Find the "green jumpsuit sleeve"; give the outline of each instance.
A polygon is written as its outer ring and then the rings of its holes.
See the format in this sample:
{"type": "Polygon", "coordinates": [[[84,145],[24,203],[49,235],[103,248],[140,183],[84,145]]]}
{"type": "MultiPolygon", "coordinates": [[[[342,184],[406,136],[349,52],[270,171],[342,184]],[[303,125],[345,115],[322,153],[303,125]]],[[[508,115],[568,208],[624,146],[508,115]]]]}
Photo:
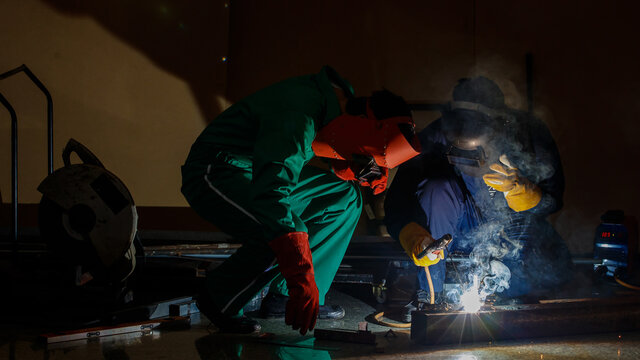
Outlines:
{"type": "Polygon", "coordinates": [[[290,197],[291,192],[298,182],[300,173],[303,167],[314,155],[311,145],[315,135],[315,129],[314,120],[309,116],[301,112],[290,111],[266,115],[259,117],[259,128],[253,154],[253,176],[250,196],[252,200],[252,210],[256,217],[264,225],[266,238],[271,239],[289,232],[298,231],[308,232],[306,226],[291,210],[290,197]]]}

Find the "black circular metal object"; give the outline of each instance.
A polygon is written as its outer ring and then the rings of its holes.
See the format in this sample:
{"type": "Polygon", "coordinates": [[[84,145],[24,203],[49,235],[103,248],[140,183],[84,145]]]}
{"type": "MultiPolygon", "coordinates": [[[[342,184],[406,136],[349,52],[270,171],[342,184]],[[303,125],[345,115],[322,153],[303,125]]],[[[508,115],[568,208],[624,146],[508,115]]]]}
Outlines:
{"type": "Polygon", "coordinates": [[[124,281],[135,269],[135,248],[133,240],[137,231],[137,214],[131,194],[123,183],[113,174],[104,168],[101,162],[87,149],[78,142],[70,140],[63,153],[64,167],[58,169],[42,181],[38,188],[43,195],[39,208],[39,226],[41,235],[54,256],[64,265],[76,269],[76,286],[79,278],[85,279],[90,272],[90,278],[114,282],[124,281]],[[84,164],[71,164],[69,157],[72,152],[76,152],[84,164]]]}
{"type": "Polygon", "coordinates": [[[89,234],[94,227],[96,223],[96,215],[92,208],[85,204],[76,204],[70,208],[68,212],[69,220],[69,224],[71,228],[76,232],[82,234],[89,234]]]}

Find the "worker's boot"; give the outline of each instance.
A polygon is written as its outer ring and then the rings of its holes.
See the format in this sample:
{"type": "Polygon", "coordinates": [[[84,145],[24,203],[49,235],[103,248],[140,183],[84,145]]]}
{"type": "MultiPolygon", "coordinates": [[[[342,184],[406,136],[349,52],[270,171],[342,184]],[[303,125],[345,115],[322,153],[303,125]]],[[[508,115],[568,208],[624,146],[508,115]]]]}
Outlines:
{"type": "Polygon", "coordinates": [[[214,303],[211,299],[208,290],[201,290],[196,298],[196,304],[201,314],[203,314],[222,332],[226,333],[247,334],[260,331],[262,326],[256,321],[246,316],[230,316],[223,313],[214,303]]]}
{"type": "MultiPolygon", "coordinates": [[[[402,308],[402,312],[401,317],[403,322],[410,323],[412,319],[412,311],[422,310],[430,305],[430,296],[428,292],[422,289],[418,289],[413,300],[402,308]]],[[[442,304],[444,301],[442,292],[438,293],[435,293],[435,297],[434,304],[442,304]]]]}
{"type": "Polygon", "coordinates": [[[418,289],[412,301],[405,305],[402,309],[401,317],[403,322],[410,323],[412,318],[412,312],[418,310],[422,308],[424,304],[429,304],[429,295],[425,290],[418,289]]]}
{"type": "MultiPolygon", "coordinates": [[[[263,318],[285,318],[286,304],[289,298],[288,296],[269,292],[262,301],[260,312],[260,316],[263,318]]],[[[345,311],[340,305],[321,305],[319,308],[318,319],[332,319],[334,320],[341,319],[345,316],[345,311]]]]}

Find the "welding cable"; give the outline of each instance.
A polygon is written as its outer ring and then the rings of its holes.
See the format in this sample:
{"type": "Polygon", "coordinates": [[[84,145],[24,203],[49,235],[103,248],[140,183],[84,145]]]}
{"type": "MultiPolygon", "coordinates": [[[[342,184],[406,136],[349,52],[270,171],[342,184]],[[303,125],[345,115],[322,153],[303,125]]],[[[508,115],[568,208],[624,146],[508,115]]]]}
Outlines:
{"type": "Polygon", "coordinates": [[[635,290],[640,290],[640,286],[633,285],[625,282],[621,280],[618,276],[619,275],[615,275],[614,278],[616,281],[616,282],[625,287],[635,290]]]}
{"type": "Polygon", "coordinates": [[[428,266],[425,266],[424,268],[429,287],[430,295],[430,303],[431,305],[435,304],[435,296],[433,284],[429,269],[428,270],[428,266]]]}
{"type": "MultiPolygon", "coordinates": [[[[410,328],[412,324],[391,323],[381,320],[384,315],[384,311],[382,311],[375,314],[374,315],[375,320],[381,325],[398,328],[410,328]]],[[[432,280],[428,266],[424,266],[425,272],[428,282],[430,294],[430,304],[433,305],[435,304],[435,296],[433,284],[432,280]]]]}
{"type": "Polygon", "coordinates": [[[385,312],[381,311],[375,314],[374,313],[374,318],[378,323],[380,325],[397,328],[410,328],[412,324],[408,323],[392,323],[382,320],[383,315],[384,317],[384,313],[385,312]]]}

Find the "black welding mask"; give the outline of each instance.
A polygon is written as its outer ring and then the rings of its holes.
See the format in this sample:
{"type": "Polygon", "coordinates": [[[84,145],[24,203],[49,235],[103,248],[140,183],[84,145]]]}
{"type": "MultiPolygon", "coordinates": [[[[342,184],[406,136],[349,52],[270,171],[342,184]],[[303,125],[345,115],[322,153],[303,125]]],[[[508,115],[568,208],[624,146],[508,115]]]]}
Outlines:
{"type": "Polygon", "coordinates": [[[488,167],[491,163],[496,162],[500,155],[498,150],[495,145],[496,136],[494,128],[491,125],[491,119],[481,114],[470,111],[454,111],[446,114],[443,118],[443,128],[448,144],[446,155],[448,162],[464,173],[473,176],[480,176],[488,172],[488,167]]]}
{"type": "Polygon", "coordinates": [[[504,145],[509,139],[509,130],[512,126],[513,119],[504,103],[504,95],[494,82],[484,77],[477,77],[470,79],[461,79],[453,91],[453,101],[448,104],[448,108],[443,114],[443,130],[448,143],[447,160],[462,172],[472,176],[481,176],[489,171],[489,165],[498,162],[498,158],[505,150],[504,145]]]}

